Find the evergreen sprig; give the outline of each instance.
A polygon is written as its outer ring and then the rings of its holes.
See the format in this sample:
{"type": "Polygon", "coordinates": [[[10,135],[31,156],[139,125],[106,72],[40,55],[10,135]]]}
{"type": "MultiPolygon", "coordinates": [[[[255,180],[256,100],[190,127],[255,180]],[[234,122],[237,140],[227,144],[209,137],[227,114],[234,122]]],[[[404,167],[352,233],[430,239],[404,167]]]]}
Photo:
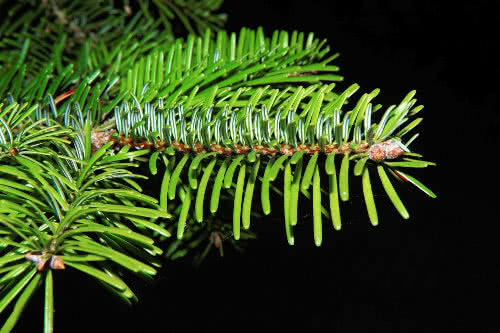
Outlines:
{"type": "MultiPolygon", "coordinates": [[[[154,256],[163,252],[154,245],[154,240],[144,234],[144,230],[152,230],[167,237],[171,233],[154,222],[159,218],[169,218],[169,214],[160,210],[156,199],[140,193],[140,187],[131,179],[142,177],[127,170],[138,165],[133,163],[115,163],[121,159],[129,158],[120,154],[110,155],[109,144],[102,147],[93,154],[88,150],[79,151],[53,139],[37,149],[44,159],[38,159],[27,151],[21,151],[8,157],[0,166],[0,222],[2,233],[0,243],[2,254],[0,284],[3,288],[0,306],[0,313],[19,295],[16,305],[1,330],[9,331],[19,318],[22,302],[45,283],[45,320],[46,329],[51,329],[53,316],[52,269],[64,269],[67,265],[95,278],[108,289],[128,302],[137,298],[121,277],[124,270],[146,277],[153,275],[157,272],[151,265],[160,266],[154,256]]],[[[83,132],[67,134],[74,139],[80,138],[88,148],[91,130],[87,123],[83,132]]],[[[37,121],[30,131],[36,134],[41,125],[37,121]]]]}
{"type": "Polygon", "coordinates": [[[0,0],[0,8],[9,17],[0,26],[0,68],[9,67],[11,59],[16,58],[20,53],[27,58],[27,75],[37,75],[48,62],[54,62],[59,74],[63,71],[65,66],[72,63],[83,73],[95,70],[96,65],[111,66],[117,57],[133,60],[136,55],[148,51],[151,46],[172,43],[174,31],[183,30],[193,34],[197,33],[201,34],[207,29],[220,30],[225,22],[225,14],[214,14],[222,4],[222,0],[177,0],[173,1],[157,0],[152,1],[140,0],[125,1],[119,6],[117,1],[107,0],[74,1],[70,0],[51,0],[35,1],[31,0],[13,1],[0,0]],[[116,46],[116,50],[127,50],[127,52],[116,54],[106,48],[111,45],[116,46]],[[28,52],[23,46],[26,40],[31,40],[31,47],[28,52]]]}
{"type": "MultiPolygon", "coordinates": [[[[372,166],[377,168],[384,188],[403,218],[409,218],[408,213],[385,174],[385,169],[399,180],[412,183],[432,197],[436,196],[417,180],[403,172],[399,168],[419,168],[435,164],[420,160],[420,154],[411,153],[408,147],[416,136],[403,143],[402,137],[408,134],[422,119],[418,118],[401,128],[423,108],[415,105],[414,91],[409,93],[399,104],[388,107],[378,123],[372,122],[372,112],[380,110],[380,105],[373,107],[371,101],[378,94],[378,90],[363,95],[351,110],[342,110],[342,105],[337,101],[323,104],[324,89],[319,89],[310,95],[309,103],[300,104],[300,95],[300,89],[288,98],[290,103],[284,103],[288,108],[272,112],[263,105],[260,110],[250,105],[230,111],[228,105],[195,110],[191,112],[185,111],[182,106],[165,110],[161,99],[157,106],[146,102],[142,111],[137,107],[129,109],[126,103],[115,111],[116,132],[107,138],[117,144],[155,150],[149,161],[151,173],[156,174],[157,159],[163,154],[166,166],[160,197],[162,205],[168,207],[168,200],[175,200],[177,188],[183,196],[181,200],[186,213],[180,215],[177,233],[178,238],[182,238],[189,209],[200,223],[204,218],[204,204],[207,188],[211,188],[210,201],[210,213],[216,214],[222,187],[234,194],[233,234],[235,239],[239,239],[240,221],[245,229],[249,228],[253,194],[256,183],[261,183],[261,204],[264,215],[272,211],[269,196],[270,185],[283,171],[285,215],[285,224],[289,243],[294,244],[290,226],[297,224],[297,211],[299,192],[310,199],[309,189],[312,184],[315,212],[315,240],[317,245],[321,244],[320,212],[326,210],[321,204],[319,155],[323,153],[324,172],[329,180],[329,190],[330,214],[326,214],[332,221],[335,229],[340,230],[339,196],[342,201],[349,201],[349,165],[354,162],[354,175],[363,176],[363,191],[371,223],[377,226],[378,220],[368,171],[372,166]],[[338,173],[335,166],[335,159],[342,160],[338,173]]],[[[352,94],[358,87],[353,85],[341,94],[340,100],[352,94]]]]}
{"type": "Polygon", "coordinates": [[[359,87],[356,83],[339,92],[335,83],[342,80],[326,40],[317,39],[312,33],[277,31],[267,37],[261,27],[255,30],[243,28],[236,34],[219,30],[224,18],[217,14],[221,0],[130,1],[42,1],[41,5],[29,0],[13,3],[0,0],[0,8],[7,8],[8,19],[0,25],[0,257],[0,312],[10,310],[1,332],[12,330],[28,301],[38,288],[45,287],[45,332],[53,330],[53,270],[75,269],[91,276],[127,303],[137,299],[125,281],[125,271],[150,280],[162,262],[158,256],[173,260],[193,252],[197,264],[215,247],[222,254],[225,241],[240,249],[240,240],[256,238],[250,228],[251,217],[267,215],[278,205],[282,206],[284,232],[290,246],[295,243],[294,228],[298,222],[300,200],[312,200],[312,226],[315,245],[321,245],[324,216],[337,231],[342,227],[341,203],[350,200],[352,176],[360,177],[368,218],[373,225],[380,223],[372,187],[375,172],[392,204],[405,220],[410,216],[397,191],[398,186],[412,184],[433,198],[435,194],[403,169],[433,166],[408,148],[418,135],[412,132],[423,119],[415,117],[424,107],[416,104],[415,91],[409,92],[400,102],[385,108],[373,102],[380,89],[354,97],[359,87]],[[142,193],[141,180],[149,177],[130,170],[139,167],[153,176],[164,171],[156,198],[142,193]],[[184,38],[176,38],[175,17],[189,34],[184,38]],[[284,197],[282,201],[271,199],[273,195],[284,197]],[[399,183],[395,187],[388,174],[399,183]]]}

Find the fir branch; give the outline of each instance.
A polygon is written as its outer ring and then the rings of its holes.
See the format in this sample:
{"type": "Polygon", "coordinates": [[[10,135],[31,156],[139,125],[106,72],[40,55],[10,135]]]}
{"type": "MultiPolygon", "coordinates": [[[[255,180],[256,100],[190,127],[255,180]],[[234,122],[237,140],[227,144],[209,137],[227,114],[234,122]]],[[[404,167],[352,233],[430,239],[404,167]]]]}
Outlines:
{"type": "Polygon", "coordinates": [[[219,30],[225,19],[216,13],[220,6],[220,0],[124,1],[118,9],[116,1],[43,1],[41,7],[32,1],[12,2],[0,1],[0,7],[8,10],[7,19],[0,24],[0,243],[0,310],[13,309],[1,331],[11,331],[31,296],[43,284],[45,288],[45,329],[53,330],[53,270],[75,269],[93,277],[102,285],[127,303],[138,299],[125,281],[125,271],[150,280],[160,265],[159,255],[172,260],[194,253],[195,263],[200,263],[213,247],[223,254],[223,243],[230,243],[238,250],[242,239],[252,239],[251,218],[269,214],[277,208],[273,195],[282,196],[284,235],[291,246],[300,239],[295,233],[301,200],[312,201],[312,232],[315,245],[321,246],[325,217],[339,231],[342,225],[341,205],[352,196],[352,175],[360,176],[368,219],[375,227],[380,221],[372,188],[374,170],[392,204],[405,220],[410,216],[398,193],[399,186],[413,185],[434,199],[437,195],[402,168],[424,168],[435,164],[421,159],[422,155],[410,151],[409,146],[419,135],[413,131],[423,119],[414,117],[424,106],[417,105],[413,90],[398,103],[385,108],[373,102],[379,92],[378,88],[355,99],[353,95],[360,87],[355,83],[342,92],[335,90],[335,82],[342,80],[327,42],[301,32],[275,31],[267,38],[262,28],[229,33],[219,30]],[[144,194],[138,180],[149,178],[130,169],[140,167],[154,175],[159,172],[158,158],[163,172],[158,199],[144,194]],[[188,34],[185,39],[174,38],[176,18],[188,34]],[[395,187],[387,172],[400,183],[395,187]]]}
{"type": "MultiPolygon", "coordinates": [[[[0,197],[0,228],[3,232],[0,241],[2,249],[0,285],[3,293],[14,296],[24,290],[17,303],[21,302],[24,294],[32,290],[25,284],[32,278],[45,280],[51,283],[51,274],[45,274],[47,269],[64,269],[69,266],[92,276],[111,287],[112,291],[127,301],[136,297],[119,276],[123,269],[145,276],[155,274],[156,270],[151,265],[160,265],[153,256],[163,252],[153,244],[154,240],[142,234],[149,229],[167,236],[169,232],[157,225],[141,218],[166,218],[170,215],[159,210],[155,199],[145,195],[125,183],[122,189],[116,189],[115,185],[108,189],[111,180],[136,178],[140,177],[127,170],[132,164],[121,164],[106,158],[111,156],[107,144],[93,154],[87,153],[79,154],[77,150],[67,147],[66,143],[52,143],[56,150],[48,150],[48,143],[44,143],[46,155],[39,159],[28,151],[21,151],[0,166],[0,187],[3,193],[0,197]],[[33,263],[35,268],[24,264],[23,260],[33,263]],[[148,263],[137,260],[137,256],[148,263]]],[[[12,327],[20,316],[14,311],[3,328],[12,327]]],[[[15,298],[8,296],[0,301],[0,312],[15,298]]],[[[85,142],[87,134],[79,131],[75,136],[85,142]]],[[[36,130],[36,126],[25,127],[28,135],[36,130]]],[[[46,311],[46,318],[51,318],[51,306],[46,311]]],[[[50,287],[45,297],[52,298],[50,287]]]]}

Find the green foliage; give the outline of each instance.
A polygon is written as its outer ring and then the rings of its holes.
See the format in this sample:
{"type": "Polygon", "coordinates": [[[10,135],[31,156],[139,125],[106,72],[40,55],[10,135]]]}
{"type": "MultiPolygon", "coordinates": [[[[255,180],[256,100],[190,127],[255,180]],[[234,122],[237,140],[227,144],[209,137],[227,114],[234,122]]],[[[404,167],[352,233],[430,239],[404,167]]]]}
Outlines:
{"type": "Polygon", "coordinates": [[[123,6],[117,7],[116,1],[106,0],[74,1],[70,0],[20,1],[11,1],[1,0],[0,6],[8,15],[9,19],[4,20],[0,27],[0,68],[11,68],[11,59],[20,56],[28,66],[22,68],[24,75],[31,77],[41,72],[48,63],[53,63],[57,74],[61,74],[69,64],[73,64],[77,73],[73,78],[80,77],[84,74],[99,70],[109,69],[107,74],[110,75],[117,70],[116,61],[124,68],[133,63],[138,56],[148,54],[153,47],[160,45],[170,45],[173,41],[173,32],[180,29],[188,32],[201,34],[207,29],[219,30],[225,22],[225,15],[211,13],[218,10],[222,0],[187,1],[181,0],[172,1],[156,0],[151,2],[143,0],[131,1],[124,1],[123,6]],[[115,46],[112,50],[107,47],[115,46]]]}
{"type": "MultiPolygon", "coordinates": [[[[52,138],[48,143],[40,145],[37,149],[38,154],[34,155],[29,151],[20,150],[17,155],[5,158],[0,168],[0,186],[2,190],[0,197],[0,220],[2,235],[0,245],[2,249],[2,276],[0,282],[5,288],[1,291],[9,294],[2,297],[1,310],[5,309],[17,293],[32,293],[40,284],[25,285],[35,277],[34,272],[38,271],[37,278],[51,279],[51,274],[46,272],[47,266],[57,270],[55,262],[75,268],[95,278],[127,302],[136,297],[120,276],[124,269],[144,277],[154,275],[157,271],[150,265],[159,266],[159,261],[153,257],[163,251],[155,246],[153,239],[144,235],[145,231],[150,230],[169,236],[169,232],[155,223],[156,219],[171,217],[165,212],[160,211],[156,199],[140,193],[138,186],[132,179],[142,177],[127,170],[138,165],[133,163],[117,163],[108,157],[119,158],[121,154],[110,155],[109,143],[92,154],[80,152],[52,138]]],[[[65,134],[74,139],[87,140],[85,132],[69,133],[67,128],[65,134]]],[[[47,291],[46,295],[48,303],[53,295],[47,291]]],[[[15,310],[9,318],[18,318],[15,310]]],[[[43,126],[33,126],[34,133],[43,126]]],[[[50,321],[50,313],[46,313],[46,320],[50,321]]]]}
{"type": "Polygon", "coordinates": [[[359,87],[356,83],[339,92],[334,83],[342,80],[326,40],[319,40],[311,33],[276,31],[267,38],[262,28],[229,33],[219,29],[224,21],[216,12],[222,1],[124,1],[119,6],[113,1],[46,1],[0,2],[9,15],[0,26],[0,240],[0,312],[10,311],[1,332],[12,330],[33,293],[43,285],[45,289],[45,331],[53,331],[53,270],[74,269],[89,275],[127,303],[137,299],[125,280],[128,272],[150,280],[165,259],[174,260],[191,254],[198,265],[214,247],[222,254],[224,241],[241,250],[241,241],[256,238],[251,229],[252,219],[283,210],[284,235],[291,246],[295,244],[294,228],[298,223],[300,201],[312,201],[312,232],[315,245],[321,246],[324,223],[329,220],[337,231],[342,227],[341,205],[351,197],[353,176],[360,176],[368,219],[374,227],[380,222],[372,188],[375,171],[389,199],[404,220],[410,216],[397,191],[399,185],[414,185],[432,198],[436,195],[418,180],[400,169],[433,166],[408,148],[418,134],[410,135],[423,118],[414,118],[421,110],[412,91],[397,104],[385,108],[373,102],[379,89],[353,97],[359,87]],[[148,176],[130,170],[135,167],[162,179],[155,197],[143,194],[141,185],[148,176]],[[184,38],[174,38],[178,30],[175,19],[189,34],[184,38]],[[390,175],[402,184],[393,185],[390,175]]]}

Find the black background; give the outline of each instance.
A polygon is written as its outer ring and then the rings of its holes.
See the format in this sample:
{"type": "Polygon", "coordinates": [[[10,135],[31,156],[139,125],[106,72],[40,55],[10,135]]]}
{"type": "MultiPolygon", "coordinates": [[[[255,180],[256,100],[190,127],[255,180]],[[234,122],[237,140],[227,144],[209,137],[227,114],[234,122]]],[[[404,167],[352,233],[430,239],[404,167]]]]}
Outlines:
{"type": "MultiPolygon", "coordinates": [[[[319,37],[328,39],[333,52],[342,53],[335,61],[345,79],[339,86],[345,88],[355,82],[360,84],[362,93],[382,88],[376,102],[386,105],[397,104],[411,89],[416,89],[418,101],[425,105],[419,138],[412,145],[413,150],[439,165],[412,173],[439,196],[433,200],[417,190],[401,190],[401,196],[411,214],[408,221],[402,220],[385,195],[376,198],[379,211],[380,225],[374,228],[369,223],[362,198],[358,196],[342,207],[344,225],[342,231],[336,231],[324,220],[323,246],[314,247],[311,216],[303,216],[295,232],[296,246],[289,247],[279,212],[252,224],[259,233],[259,240],[249,243],[246,253],[239,253],[226,246],[224,259],[214,251],[200,268],[194,268],[189,261],[171,263],[162,269],[153,285],[134,283],[133,288],[141,301],[131,308],[121,304],[90,279],[68,270],[55,274],[55,332],[112,330],[117,332],[150,331],[241,331],[279,329],[325,330],[339,332],[440,332],[464,329],[479,332],[497,332],[497,326],[488,322],[496,311],[487,304],[494,298],[491,273],[496,264],[494,260],[494,236],[491,230],[499,218],[488,215],[494,211],[495,189],[498,170],[494,161],[498,148],[498,56],[494,54],[499,16],[485,0],[467,3],[430,1],[303,1],[226,1],[222,11],[229,15],[227,30],[237,32],[243,26],[253,28],[263,26],[267,37],[276,29],[312,31],[319,37]]],[[[28,331],[29,327],[41,328],[42,297],[36,297],[19,327],[18,331],[28,331]]],[[[353,185],[352,192],[361,195],[361,188],[353,185]]],[[[379,186],[376,193],[384,194],[379,186]]]]}

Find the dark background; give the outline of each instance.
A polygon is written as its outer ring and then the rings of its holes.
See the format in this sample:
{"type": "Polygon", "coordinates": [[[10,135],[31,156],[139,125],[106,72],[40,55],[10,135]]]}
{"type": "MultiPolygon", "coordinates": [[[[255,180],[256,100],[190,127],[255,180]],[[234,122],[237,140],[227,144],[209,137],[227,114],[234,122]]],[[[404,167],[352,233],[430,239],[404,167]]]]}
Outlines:
{"type": "MultiPolygon", "coordinates": [[[[397,104],[411,89],[416,89],[418,101],[425,105],[419,137],[411,148],[439,166],[412,172],[439,196],[433,200],[417,190],[401,188],[401,196],[411,215],[408,222],[399,217],[380,187],[375,187],[380,223],[377,227],[370,226],[359,187],[350,191],[359,195],[341,207],[344,225],[338,233],[324,220],[323,246],[314,247],[311,216],[306,211],[295,232],[296,246],[289,247],[279,212],[252,224],[259,233],[259,240],[249,243],[246,253],[238,253],[226,245],[223,259],[214,250],[200,268],[194,268],[189,261],[174,262],[162,269],[153,286],[137,283],[133,287],[141,302],[130,308],[116,301],[101,287],[80,274],[67,272],[55,274],[56,332],[79,331],[99,332],[112,328],[112,332],[155,331],[239,331],[300,329],[345,332],[440,332],[464,329],[480,332],[497,332],[496,325],[488,323],[496,311],[486,305],[493,297],[492,280],[494,236],[490,229],[498,217],[490,216],[496,196],[487,192],[496,188],[497,168],[493,161],[498,150],[498,57],[493,52],[499,15],[485,0],[466,4],[431,1],[226,1],[222,11],[229,15],[227,30],[237,31],[244,26],[252,28],[263,26],[268,37],[276,29],[312,31],[319,37],[328,39],[333,52],[342,53],[333,63],[339,65],[346,80],[338,85],[344,88],[357,81],[363,93],[382,88],[376,102],[386,105],[397,104]]],[[[29,321],[39,329],[40,325],[27,318],[17,329],[25,331],[29,321]]],[[[39,315],[40,304],[27,310],[35,319],[39,315]]],[[[32,302],[43,302],[37,296],[32,302]]]]}

